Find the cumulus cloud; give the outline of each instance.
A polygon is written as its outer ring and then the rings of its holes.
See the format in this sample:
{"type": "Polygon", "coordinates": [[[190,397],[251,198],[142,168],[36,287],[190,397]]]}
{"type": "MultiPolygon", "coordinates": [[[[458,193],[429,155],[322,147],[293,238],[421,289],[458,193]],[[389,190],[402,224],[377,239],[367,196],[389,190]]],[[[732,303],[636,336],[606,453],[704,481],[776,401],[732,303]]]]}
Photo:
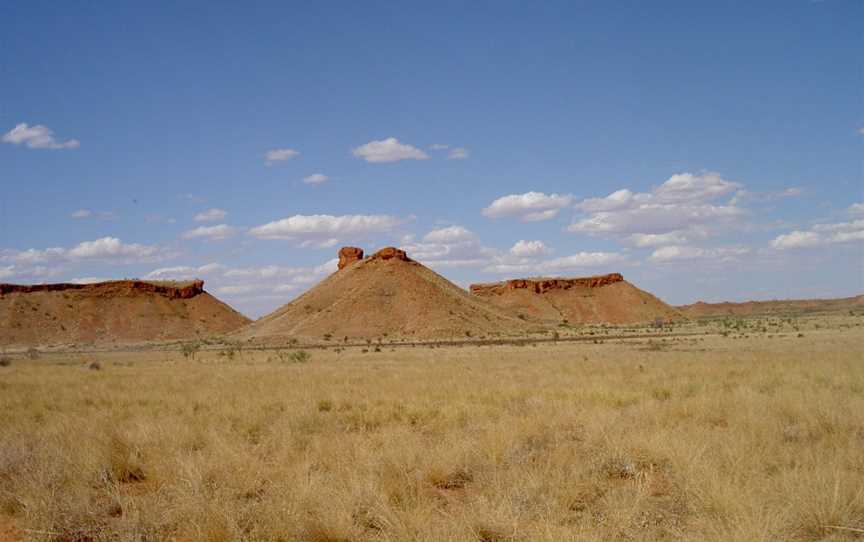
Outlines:
{"type": "Polygon", "coordinates": [[[194,220],[199,222],[216,221],[225,219],[228,213],[225,210],[217,208],[212,208],[195,215],[194,220]]]}
{"type": "Polygon", "coordinates": [[[797,187],[792,187],[781,190],[765,192],[753,192],[742,189],[738,190],[730,201],[731,205],[751,203],[762,203],[772,201],[783,198],[794,197],[799,197],[804,195],[804,189],[797,187]]]}
{"type": "Polygon", "coordinates": [[[340,216],[326,215],[295,215],[290,217],[275,221],[250,229],[248,234],[261,239],[281,239],[299,242],[303,246],[317,246],[322,247],[335,246],[341,239],[352,238],[359,238],[373,234],[390,232],[404,221],[389,215],[344,215],[340,216]]]}
{"type": "Polygon", "coordinates": [[[96,240],[82,242],[70,249],[57,247],[44,249],[29,249],[22,251],[6,250],[0,251],[0,261],[25,264],[60,262],[101,261],[109,263],[143,263],[163,260],[173,256],[171,252],[162,247],[152,245],[132,244],[127,244],[114,237],[104,237],[96,240]]]}
{"type": "Polygon", "coordinates": [[[541,256],[551,253],[551,251],[542,241],[536,240],[531,241],[519,240],[510,248],[509,252],[514,256],[521,258],[541,256]]]}
{"type": "Polygon", "coordinates": [[[402,143],[393,137],[382,140],[374,140],[353,149],[352,154],[356,157],[361,158],[368,162],[375,163],[385,163],[411,159],[416,160],[425,160],[429,158],[427,154],[421,150],[411,145],[402,143]]]}
{"type": "Polygon", "coordinates": [[[237,233],[237,229],[226,224],[218,224],[220,225],[207,226],[203,226],[187,231],[182,234],[182,239],[193,239],[200,238],[212,240],[222,240],[233,236],[237,233]]]}
{"type": "Polygon", "coordinates": [[[460,242],[471,241],[475,240],[476,236],[471,232],[462,226],[455,225],[448,227],[432,230],[423,237],[424,241],[429,243],[452,244],[460,242]]]}
{"type": "Polygon", "coordinates": [[[433,230],[424,235],[421,242],[415,242],[412,235],[402,239],[402,246],[411,257],[431,267],[437,268],[460,267],[481,267],[488,264],[496,251],[482,246],[476,235],[462,226],[454,225],[433,230]]]}
{"type": "Polygon", "coordinates": [[[609,252],[581,252],[568,256],[536,261],[529,261],[513,263],[505,261],[494,263],[483,270],[496,273],[513,275],[538,274],[550,274],[581,271],[593,268],[625,264],[628,260],[627,256],[619,253],[609,252]]]}
{"type": "Polygon", "coordinates": [[[304,183],[309,184],[321,184],[326,182],[329,180],[328,176],[321,173],[316,173],[305,177],[302,179],[304,183]]]}
{"type": "Polygon", "coordinates": [[[179,280],[204,279],[207,289],[230,300],[236,306],[243,308],[252,308],[251,312],[255,314],[265,313],[289,300],[285,294],[298,291],[336,271],[338,260],[334,258],[316,266],[296,267],[269,265],[254,267],[233,268],[214,262],[199,266],[189,265],[166,267],[155,269],[143,277],[148,280],[179,280]]]}
{"type": "Polygon", "coordinates": [[[650,262],[661,263],[686,260],[713,260],[721,262],[737,261],[742,256],[749,254],[752,251],[746,247],[733,247],[703,248],[691,246],[665,246],[654,251],[649,258],[650,262]]]}
{"type": "Polygon", "coordinates": [[[73,284],[90,284],[111,281],[112,279],[104,277],[76,277],[67,281],[73,284]]]}
{"type": "Polygon", "coordinates": [[[447,159],[452,160],[466,159],[471,155],[468,149],[464,147],[457,147],[452,149],[448,152],[447,159]]]}
{"type": "Polygon", "coordinates": [[[622,240],[628,245],[640,248],[670,245],[679,245],[685,243],[693,237],[698,236],[705,236],[705,231],[696,229],[692,232],[674,231],[662,234],[648,234],[638,233],[627,236],[622,240]]]}
{"type": "Polygon", "coordinates": [[[280,149],[274,149],[270,150],[265,153],[265,159],[268,165],[275,163],[275,162],[286,161],[300,155],[299,151],[289,148],[284,148],[280,149]]]}
{"type": "Polygon", "coordinates": [[[771,241],[771,247],[778,250],[799,249],[838,244],[864,242],[864,219],[858,219],[850,222],[817,224],[808,230],[796,230],[786,234],[781,234],[771,241]]]}
{"type": "Polygon", "coordinates": [[[618,190],[603,198],[588,198],[576,204],[576,208],[588,214],[585,218],[577,220],[568,227],[568,231],[576,233],[601,234],[666,234],[674,232],[683,235],[695,228],[703,228],[708,224],[728,223],[740,219],[745,210],[733,204],[713,204],[714,199],[731,194],[741,188],[742,184],[725,180],[717,173],[707,172],[697,175],[688,173],[676,174],[649,193],[635,193],[626,189],[618,190]]]}
{"type": "Polygon", "coordinates": [[[53,131],[44,125],[38,125],[30,126],[26,123],[20,123],[1,137],[3,142],[15,145],[24,145],[29,148],[34,149],[73,149],[80,146],[80,142],[75,139],[71,139],[64,141],[59,141],[54,138],[53,131]]]}
{"type": "Polygon", "coordinates": [[[570,195],[548,194],[533,191],[522,194],[513,194],[496,199],[487,207],[482,210],[483,215],[490,218],[514,217],[526,222],[547,220],[555,217],[561,209],[570,206],[574,197],[570,195]]]}
{"type": "Polygon", "coordinates": [[[859,203],[855,203],[850,206],[847,210],[848,213],[854,215],[864,215],[864,201],[859,203]]]}

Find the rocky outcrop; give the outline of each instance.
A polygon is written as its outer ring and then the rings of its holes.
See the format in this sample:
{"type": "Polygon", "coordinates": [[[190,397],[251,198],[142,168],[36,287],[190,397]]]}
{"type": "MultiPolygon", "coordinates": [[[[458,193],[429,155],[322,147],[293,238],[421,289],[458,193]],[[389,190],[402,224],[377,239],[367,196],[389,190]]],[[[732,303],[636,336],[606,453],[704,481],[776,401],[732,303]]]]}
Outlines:
{"type": "Polygon", "coordinates": [[[364,255],[363,249],[356,247],[345,246],[340,249],[338,255],[339,259],[338,264],[338,269],[342,269],[347,266],[355,262],[363,259],[364,255]]]}
{"type": "Polygon", "coordinates": [[[373,254],[370,258],[370,260],[389,260],[393,259],[408,262],[412,261],[407,255],[405,251],[394,247],[386,247],[373,254]]]}
{"type": "Polygon", "coordinates": [[[0,296],[15,293],[53,292],[69,290],[81,290],[91,292],[97,295],[129,295],[137,292],[157,294],[172,299],[189,299],[204,293],[204,281],[198,280],[181,283],[172,284],[135,280],[124,280],[85,284],[63,283],[30,285],[0,284],[0,296]]]}
{"type": "Polygon", "coordinates": [[[472,284],[469,289],[473,294],[483,296],[500,295],[512,290],[527,289],[535,293],[542,293],[552,290],[565,290],[577,287],[598,288],[625,280],[619,272],[609,274],[589,277],[571,278],[548,278],[526,279],[515,279],[496,283],[472,284]]]}

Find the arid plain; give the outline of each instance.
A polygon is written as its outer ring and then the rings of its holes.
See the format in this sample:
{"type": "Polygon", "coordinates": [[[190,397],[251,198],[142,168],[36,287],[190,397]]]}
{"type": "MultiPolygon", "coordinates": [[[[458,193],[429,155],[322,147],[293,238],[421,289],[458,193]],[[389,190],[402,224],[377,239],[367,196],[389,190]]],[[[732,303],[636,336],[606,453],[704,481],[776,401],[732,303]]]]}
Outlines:
{"type": "Polygon", "coordinates": [[[855,540],[864,535],[864,310],[839,313],[714,318],[657,326],[576,326],[558,336],[547,333],[516,344],[444,346],[396,346],[384,341],[347,347],[338,343],[255,350],[233,342],[204,344],[196,351],[176,342],[159,348],[24,352],[5,355],[0,380],[0,540],[283,540],[287,541],[470,540],[485,541],[642,540],[855,540]]]}

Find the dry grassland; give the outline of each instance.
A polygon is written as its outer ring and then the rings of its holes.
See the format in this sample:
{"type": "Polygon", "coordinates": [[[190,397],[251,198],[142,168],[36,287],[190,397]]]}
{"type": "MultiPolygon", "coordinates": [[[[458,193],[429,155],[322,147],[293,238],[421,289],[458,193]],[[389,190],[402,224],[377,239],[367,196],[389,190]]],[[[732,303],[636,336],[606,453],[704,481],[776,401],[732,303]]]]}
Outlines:
{"type": "Polygon", "coordinates": [[[243,352],[230,359],[215,352],[199,352],[194,362],[163,352],[43,355],[34,361],[18,356],[0,370],[0,539],[71,541],[112,540],[451,541],[684,540],[854,540],[864,533],[864,318],[851,316],[832,320],[811,319],[795,333],[717,336],[662,342],[549,343],[533,347],[398,348],[376,352],[316,350],[305,364],[278,360],[273,352],[243,352]]]}

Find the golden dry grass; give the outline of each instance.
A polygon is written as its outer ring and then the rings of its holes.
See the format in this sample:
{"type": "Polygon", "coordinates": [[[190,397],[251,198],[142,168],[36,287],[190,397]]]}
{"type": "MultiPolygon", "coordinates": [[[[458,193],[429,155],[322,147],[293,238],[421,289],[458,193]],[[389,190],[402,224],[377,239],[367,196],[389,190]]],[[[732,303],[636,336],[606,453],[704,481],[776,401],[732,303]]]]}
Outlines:
{"type": "Polygon", "coordinates": [[[20,537],[36,540],[204,540],[360,541],[773,540],[854,540],[864,528],[864,341],[858,316],[801,324],[802,334],[691,338],[677,341],[448,348],[385,348],[379,353],[313,351],[310,363],[278,363],[271,352],[243,353],[231,359],[202,351],[195,362],[184,362],[179,353],[44,354],[40,360],[13,359],[0,373],[0,519],[14,522],[20,537]],[[102,370],[86,368],[97,359],[102,370]]]}

